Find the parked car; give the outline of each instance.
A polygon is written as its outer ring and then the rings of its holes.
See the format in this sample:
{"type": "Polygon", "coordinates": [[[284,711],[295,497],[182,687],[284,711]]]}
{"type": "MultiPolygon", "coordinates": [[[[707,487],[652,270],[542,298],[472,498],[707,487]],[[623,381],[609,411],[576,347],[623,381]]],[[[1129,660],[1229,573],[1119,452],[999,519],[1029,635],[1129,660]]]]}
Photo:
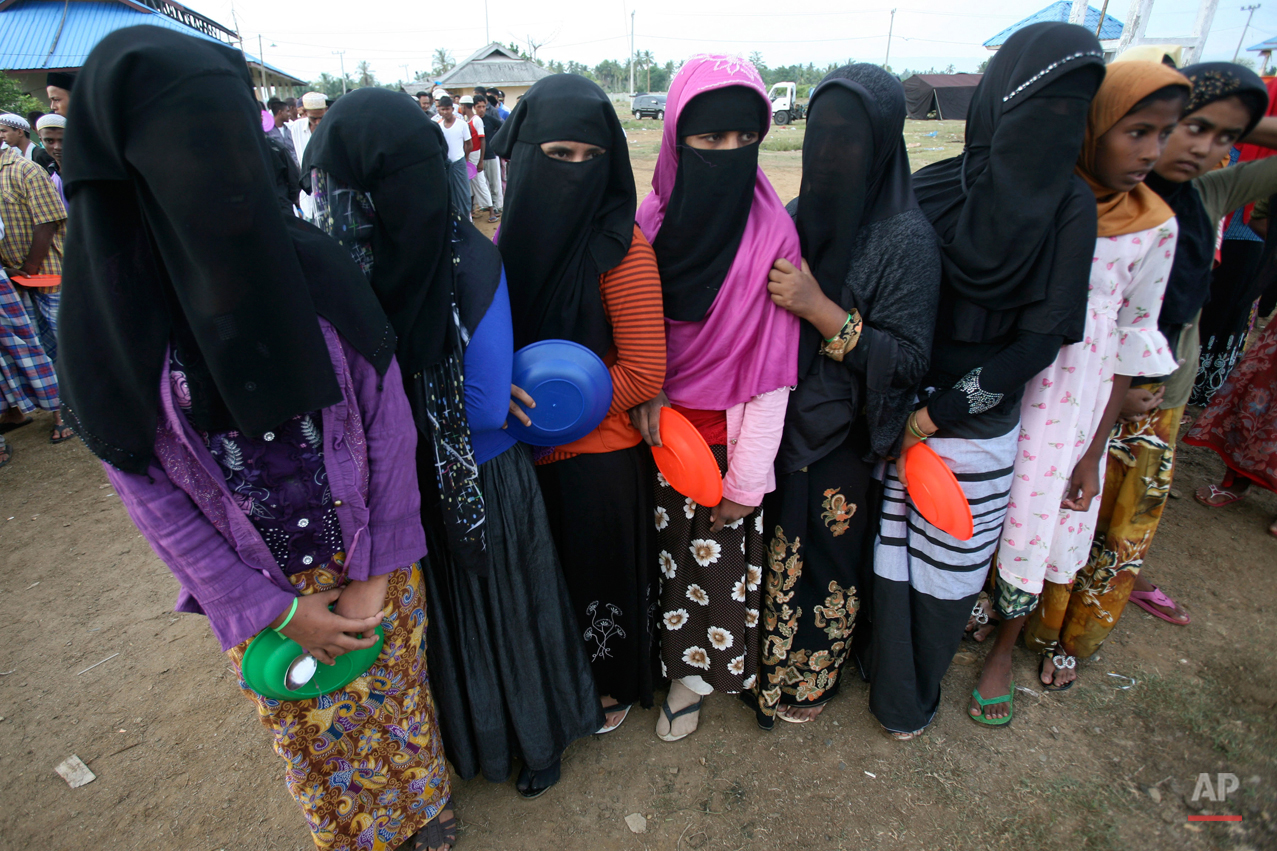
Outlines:
{"type": "Polygon", "coordinates": [[[645,117],[654,118],[658,120],[664,119],[667,94],[641,94],[634,97],[632,101],[632,113],[635,119],[641,119],[645,117]]]}

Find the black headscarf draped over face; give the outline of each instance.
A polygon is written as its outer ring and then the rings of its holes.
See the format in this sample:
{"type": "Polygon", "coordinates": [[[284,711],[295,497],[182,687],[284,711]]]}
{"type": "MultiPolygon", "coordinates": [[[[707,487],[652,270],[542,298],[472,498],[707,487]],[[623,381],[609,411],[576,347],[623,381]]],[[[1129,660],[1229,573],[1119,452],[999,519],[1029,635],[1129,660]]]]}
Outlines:
{"type": "Polygon", "coordinates": [[[517,104],[490,144],[496,155],[510,160],[506,201],[498,244],[504,261],[513,316],[516,349],[544,339],[568,339],[604,356],[612,344],[612,332],[603,309],[599,276],[619,265],[628,253],[633,237],[637,198],[625,135],[612,103],[598,85],[578,75],[560,74],[538,81],[517,104]],[[573,141],[604,148],[605,154],[584,162],[572,163],[552,159],[541,150],[542,142],[573,141]]]}
{"type": "Polygon", "coordinates": [[[177,345],[207,420],[197,427],[234,428],[257,437],[294,416],[341,402],[342,394],[316,314],[323,316],[382,373],[393,358],[394,333],[357,267],[318,230],[282,214],[274,193],[269,151],[242,56],[229,48],[153,26],[137,26],[112,32],[93,50],[80,74],[66,141],[66,178],[71,207],[63,280],[59,381],[72,426],[98,457],[127,472],[144,473],[153,457],[162,367],[171,340],[177,345]]]}
{"type": "Polygon", "coordinates": [[[955,338],[976,343],[1000,336],[1016,325],[1023,330],[1074,337],[1082,332],[1085,307],[1070,292],[1058,307],[1047,304],[1054,272],[1063,259],[1079,251],[1091,256],[1095,231],[1084,237],[1085,228],[1069,228],[1069,244],[1063,245],[1058,221],[1080,182],[1072,178],[1083,140],[1089,105],[1104,76],[1103,53],[1095,36],[1078,25],[1040,22],[1016,31],[993,57],[973,97],[968,114],[964,155],[921,169],[912,180],[921,208],[935,227],[941,241],[945,284],[954,305],[955,338]]]}
{"type": "Polygon", "coordinates": [[[679,160],[675,184],[662,225],[652,246],[661,272],[665,317],[679,321],[700,321],[711,307],[735,259],[751,210],[757,178],[759,143],[755,143],[731,150],[701,150],[683,144],[684,137],[731,130],[761,133],[770,119],[756,90],[742,86],[726,86],[693,97],[678,117],[679,160]]]}
{"type": "MultiPolygon", "coordinates": [[[[1159,317],[1159,327],[1172,332],[1192,320],[1208,300],[1215,249],[1217,222],[1212,221],[1192,181],[1172,182],[1151,171],[1146,180],[1147,184],[1169,204],[1175,213],[1179,229],[1174,260],[1159,317]]],[[[1192,64],[1181,70],[1193,85],[1192,97],[1184,113],[1186,117],[1199,109],[1229,97],[1237,96],[1251,114],[1243,137],[1251,132],[1267,110],[1268,97],[1266,86],[1253,71],[1227,61],[1192,64]]]]}
{"type": "MultiPolygon", "coordinates": [[[[916,207],[903,135],[906,108],[903,90],[894,76],[874,65],[860,64],[841,67],[826,77],[812,94],[802,155],[803,171],[796,220],[803,256],[827,297],[840,303],[860,228],[916,207]]],[[[819,331],[804,321],[798,375],[806,375],[819,347],[819,331]]]]}
{"type": "MultiPolygon", "coordinates": [[[[495,288],[488,287],[482,297],[466,298],[456,294],[450,241],[448,184],[445,170],[446,144],[442,132],[409,97],[383,89],[361,88],[335,101],[307,145],[302,169],[309,175],[312,168],[326,172],[371,199],[376,218],[371,229],[372,287],[399,336],[399,364],[407,375],[416,374],[454,351],[452,305],[455,296],[461,306],[463,324],[472,333],[491,302],[495,288]]],[[[499,281],[499,271],[483,280],[499,281]]]]}

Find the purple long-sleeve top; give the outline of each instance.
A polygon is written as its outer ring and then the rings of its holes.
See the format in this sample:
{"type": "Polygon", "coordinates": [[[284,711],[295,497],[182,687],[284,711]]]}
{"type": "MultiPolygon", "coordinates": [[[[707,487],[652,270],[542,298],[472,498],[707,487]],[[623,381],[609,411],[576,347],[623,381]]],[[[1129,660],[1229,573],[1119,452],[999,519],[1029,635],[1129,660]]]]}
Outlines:
{"type": "MultiPolygon", "coordinates": [[[[132,520],[181,584],[176,611],[206,614],[224,651],[263,631],[298,596],[257,529],[232,498],[221,469],[174,400],[167,357],[160,385],[160,416],[153,463],[145,475],[127,473],[103,464],[132,520]]],[[[320,322],[344,400],[322,410],[324,463],[341,526],[347,578],[364,581],[418,561],[427,553],[421,520],[415,458],[417,434],[396,361],[392,362],[384,378],[321,317],[320,322]]]]}

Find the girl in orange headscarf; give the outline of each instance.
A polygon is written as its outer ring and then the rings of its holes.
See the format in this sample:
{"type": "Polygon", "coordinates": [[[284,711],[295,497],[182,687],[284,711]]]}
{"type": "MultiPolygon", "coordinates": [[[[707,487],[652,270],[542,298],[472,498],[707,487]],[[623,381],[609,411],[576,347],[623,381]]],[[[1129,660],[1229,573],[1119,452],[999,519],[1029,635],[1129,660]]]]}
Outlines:
{"type": "Polygon", "coordinates": [[[1074,575],[1086,564],[1099,510],[1100,466],[1107,440],[1132,376],[1161,373],[1175,366],[1173,355],[1157,326],[1158,311],[1173,258],[1177,230],[1173,212],[1143,181],[1159,157],[1190,95],[1190,83],[1174,69],[1150,61],[1111,64],[1091,107],[1077,172],[1096,193],[1098,234],[1090,277],[1084,340],[1063,348],[1053,364],[1028,382],[1021,409],[1020,446],[998,553],[995,608],[1003,621],[971,704],[972,719],[996,726],[1011,720],[1011,649],[1028,615],[1036,609],[1025,642],[1043,653],[1042,679],[1047,688],[1062,689],[1072,684],[1076,664],[1060,632],[1074,575]]]}

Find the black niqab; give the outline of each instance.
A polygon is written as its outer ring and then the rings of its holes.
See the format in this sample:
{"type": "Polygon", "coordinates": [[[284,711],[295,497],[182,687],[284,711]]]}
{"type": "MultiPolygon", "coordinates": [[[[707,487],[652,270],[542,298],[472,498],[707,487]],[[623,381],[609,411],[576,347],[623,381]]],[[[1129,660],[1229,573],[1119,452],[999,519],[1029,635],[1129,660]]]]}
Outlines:
{"type": "Polygon", "coordinates": [[[1083,142],[1089,105],[1103,78],[1103,54],[1096,37],[1081,26],[1040,22],[1015,32],[995,55],[976,90],[969,108],[964,155],[921,169],[912,179],[921,209],[935,227],[941,242],[945,283],[954,312],[955,339],[980,343],[1005,334],[1010,328],[1077,339],[1084,325],[1085,280],[1080,301],[1074,287],[1052,287],[1054,269],[1077,252],[1092,253],[1094,233],[1082,244],[1083,227],[1070,229],[1068,243],[1063,245],[1057,222],[1068,200],[1078,189],[1073,170],[1083,142]]]}
{"type": "Polygon", "coordinates": [[[610,99],[595,83],[577,75],[562,74],[539,80],[521,99],[489,145],[497,156],[510,160],[505,206],[498,244],[504,261],[513,316],[516,349],[544,339],[565,339],[582,344],[602,357],[612,346],[612,335],[600,293],[600,275],[618,266],[629,251],[633,237],[637,198],[625,135],[610,99]],[[551,159],[539,146],[550,141],[575,141],[604,148],[605,154],[584,162],[574,163],[551,159]]]}
{"type": "MultiPolygon", "coordinates": [[[[812,93],[802,155],[803,170],[796,222],[804,256],[827,298],[840,303],[860,228],[918,206],[912,190],[909,164],[903,138],[906,110],[903,90],[893,76],[875,66],[861,64],[843,67],[828,75],[812,93]]],[[[803,341],[800,347],[799,376],[807,375],[819,347],[819,331],[803,321],[803,341]]]]}
{"type": "Polygon", "coordinates": [[[695,96],[683,109],[678,118],[679,158],[675,183],[662,225],[652,246],[661,272],[665,317],[678,321],[700,321],[711,308],[737,254],[752,208],[757,179],[759,144],[755,143],[731,150],[702,150],[683,144],[685,136],[734,130],[762,133],[768,120],[757,90],[742,86],[726,86],[695,96]]]}
{"type": "MultiPolygon", "coordinates": [[[[361,88],[339,99],[327,113],[307,145],[303,167],[306,174],[318,168],[371,199],[377,222],[371,230],[373,264],[370,276],[372,287],[398,334],[400,367],[410,376],[438,362],[454,350],[452,313],[455,285],[450,241],[448,184],[445,171],[446,145],[442,132],[411,99],[385,89],[361,88]]],[[[458,299],[465,308],[464,324],[471,333],[491,302],[494,291],[490,286],[483,297],[458,299]]],[[[482,279],[499,280],[498,275],[482,279]]]]}
{"type": "Polygon", "coordinates": [[[342,394],[316,314],[326,317],[350,344],[383,373],[394,355],[394,333],[357,267],[302,222],[287,222],[274,195],[270,154],[242,56],[230,48],[156,27],[138,26],[115,31],[96,46],[79,75],[66,140],[66,192],[72,197],[64,266],[58,373],[69,422],[97,456],[126,472],[144,473],[153,457],[161,376],[167,347],[174,338],[182,348],[189,374],[206,390],[205,408],[212,420],[197,427],[229,427],[256,438],[294,416],[341,402],[342,394]]]}
{"type": "MultiPolygon", "coordinates": [[[[1214,259],[1218,223],[1211,220],[1198,191],[1191,181],[1172,182],[1151,171],[1146,180],[1147,185],[1160,195],[1175,212],[1179,230],[1174,259],[1159,316],[1159,327],[1172,332],[1192,320],[1208,300],[1214,259]]],[[[1193,92],[1184,116],[1227,97],[1238,96],[1250,112],[1250,121],[1243,136],[1250,133],[1265,114],[1267,107],[1267,90],[1261,79],[1249,69],[1228,62],[1210,62],[1192,65],[1180,70],[1193,84],[1193,92]]]]}

